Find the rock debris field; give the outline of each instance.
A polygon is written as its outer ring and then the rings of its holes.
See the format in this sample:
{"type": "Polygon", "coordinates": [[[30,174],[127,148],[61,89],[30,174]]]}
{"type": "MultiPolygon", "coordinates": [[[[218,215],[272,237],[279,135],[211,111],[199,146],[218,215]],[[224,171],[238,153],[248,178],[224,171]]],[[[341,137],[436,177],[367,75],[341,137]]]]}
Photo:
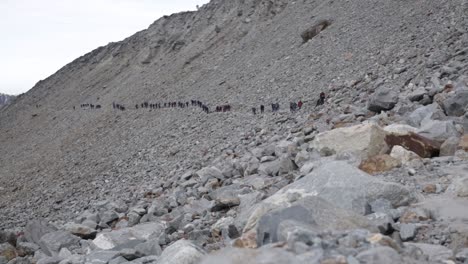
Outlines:
{"type": "Polygon", "coordinates": [[[122,263],[161,264],[261,263],[270,264],[468,263],[468,0],[440,1],[360,0],[353,1],[277,0],[213,0],[196,11],[176,14],[159,19],[148,28],[124,40],[101,47],[73,61],[0,110],[0,264],[118,264],[122,263]],[[178,97],[175,107],[166,107],[145,102],[168,102],[178,97]],[[290,112],[289,104],[301,100],[301,110],[290,112]],[[321,92],[327,94],[322,105],[315,105],[321,92]],[[192,98],[203,98],[200,104],[192,98]],[[260,105],[267,109],[262,115],[260,105]]]}

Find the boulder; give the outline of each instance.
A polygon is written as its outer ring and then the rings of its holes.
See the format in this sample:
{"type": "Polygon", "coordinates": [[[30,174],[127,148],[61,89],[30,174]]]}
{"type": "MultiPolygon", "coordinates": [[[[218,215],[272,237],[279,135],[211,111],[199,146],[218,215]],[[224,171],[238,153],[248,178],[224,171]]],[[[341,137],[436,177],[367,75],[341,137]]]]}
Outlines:
{"type": "Polygon", "coordinates": [[[280,248],[261,248],[256,250],[250,249],[227,248],[210,255],[204,257],[200,264],[241,264],[260,264],[258,263],[267,264],[277,264],[286,263],[290,264],[311,263],[315,262],[302,262],[297,259],[296,255],[290,252],[280,248]]]}
{"type": "Polygon", "coordinates": [[[54,227],[44,220],[40,219],[41,220],[35,220],[31,222],[28,223],[25,228],[24,233],[25,238],[30,242],[37,244],[39,244],[39,242],[42,236],[48,233],[50,233],[58,230],[54,227]]]}
{"type": "Polygon", "coordinates": [[[428,91],[424,88],[419,88],[409,94],[408,97],[408,99],[412,102],[419,101],[423,99],[424,95],[428,94],[428,91]]]}
{"type": "Polygon", "coordinates": [[[399,184],[387,182],[377,179],[342,161],[332,161],[323,165],[304,177],[289,185],[283,188],[262,202],[255,210],[250,217],[244,229],[244,232],[254,229],[261,217],[270,211],[280,208],[284,208],[301,199],[307,197],[317,196],[327,201],[337,207],[350,210],[363,215],[370,213],[370,208],[369,204],[379,199],[386,199],[396,208],[418,200],[414,193],[410,192],[407,188],[399,184]]]}
{"type": "Polygon", "coordinates": [[[463,150],[467,152],[468,152],[468,134],[466,134],[462,136],[460,140],[458,148],[463,150]]]}
{"type": "Polygon", "coordinates": [[[216,179],[223,180],[224,178],[224,174],[223,176],[222,171],[215,167],[206,167],[196,172],[196,175],[198,175],[203,185],[211,179],[216,179]]]}
{"type": "Polygon", "coordinates": [[[397,251],[389,247],[375,247],[377,248],[372,248],[364,251],[360,253],[356,256],[357,260],[359,260],[359,263],[364,264],[372,264],[377,263],[382,264],[386,264],[403,263],[403,259],[402,258],[397,251]]]}
{"type": "Polygon", "coordinates": [[[452,259],[454,254],[453,251],[443,246],[439,245],[428,244],[420,243],[413,243],[407,242],[403,244],[406,246],[413,246],[420,249],[423,253],[423,254],[428,256],[428,260],[431,262],[443,263],[448,260],[452,259]]]}
{"type": "Polygon", "coordinates": [[[360,153],[363,159],[381,154],[385,154],[388,150],[388,147],[385,141],[386,132],[378,126],[374,124],[363,124],[361,125],[336,129],[318,134],[311,144],[311,147],[320,151],[326,148],[330,149],[338,154],[345,152],[353,152],[360,153]]]}
{"type": "Polygon", "coordinates": [[[468,197],[468,177],[463,177],[463,178],[455,180],[453,184],[454,184],[455,188],[455,193],[456,191],[457,196],[462,197],[468,197]]]}
{"type": "Polygon", "coordinates": [[[157,256],[161,255],[162,251],[158,240],[151,240],[140,244],[135,247],[136,253],[137,255],[142,256],[149,256],[154,255],[152,256],[157,256]]]}
{"type": "Polygon", "coordinates": [[[290,156],[294,154],[297,150],[297,145],[296,143],[284,140],[279,142],[278,143],[275,147],[275,151],[274,152],[276,157],[279,157],[284,155],[285,154],[290,156]]]}
{"type": "Polygon", "coordinates": [[[138,259],[128,262],[117,262],[113,263],[112,261],[108,263],[111,264],[118,264],[122,263],[137,264],[159,264],[159,256],[148,256],[146,257],[138,258],[138,259]]]}
{"type": "Polygon", "coordinates": [[[391,170],[397,167],[401,166],[401,162],[387,154],[382,154],[384,155],[379,155],[370,158],[361,162],[359,166],[359,168],[367,173],[372,174],[380,173],[383,172],[391,170]]]}
{"type": "Polygon", "coordinates": [[[41,248],[37,245],[33,243],[27,242],[19,242],[17,246],[18,255],[20,256],[35,255],[33,254],[41,248]]]}
{"type": "Polygon", "coordinates": [[[456,94],[451,95],[444,101],[442,105],[444,109],[446,114],[450,116],[461,116],[465,114],[466,109],[468,105],[468,90],[460,90],[455,93],[456,94]]]}
{"type": "Polygon", "coordinates": [[[418,131],[417,133],[422,136],[435,141],[441,144],[449,138],[452,137],[458,137],[459,134],[456,128],[454,121],[444,121],[430,120],[425,123],[418,131]]]}
{"type": "Polygon", "coordinates": [[[17,253],[16,249],[9,243],[2,243],[4,244],[0,244],[0,257],[4,257],[7,261],[9,261],[17,257],[18,254],[17,253]]]}
{"type": "Polygon", "coordinates": [[[95,251],[90,254],[86,256],[85,263],[96,264],[103,264],[107,263],[112,260],[119,257],[120,256],[120,252],[116,251],[95,251]]]}
{"type": "Polygon", "coordinates": [[[55,256],[59,253],[62,248],[77,247],[79,246],[80,238],[66,231],[56,231],[54,232],[45,234],[41,238],[38,244],[43,252],[50,256],[55,256]]]}
{"type": "Polygon", "coordinates": [[[105,211],[99,214],[100,220],[102,224],[109,225],[118,220],[119,218],[118,214],[114,211],[112,210],[108,210],[110,211],[105,211]]]}
{"type": "Polygon", "coordinates": [[[442,119],[446,116],[445,115],[441,107],[436,103],[421,107],[413,111],[407,118],[407,120],[408,124],[414,127],[419,127],[425,122],[428,120],[438,120],[442,119]]]}
{"type": "Polygon", "coordinates": [[[159,236],[165,229],[164,225],[160,223],[156,222],[150,222],[137,225],[133,227],[125,228],[109,232],[99,233],[93,241],[93,245],[100,249],[106,250],[115,248],[116,247],[128,243],[133,240],[145,241],[154,236],[159,236]]]}
{"type": "Polygon", "coordinates": [[[15,233],[11,231],[4,231],[0,230],[0,244],[5,243],[9,243],[14,246],[16,246],[17,242],[17,237],[15,233]]]}
{"type": "Polygon", "coordinates": [[[397,146],[401,146],[408,150],[413,152],[420,156],[420,157],[427,158],[435,157],[439,155],[440,149],[441,144],[437,142],[430,139],[424,137],[418,134],[411,132],[405,135],[388,134],[385,138],[385,142],[391,147],[397,146]]]}
{"type": "Polygon", "coordinates": [[[393,90],[394,89],[382,88],[378,88],[375,92],[371,97],[367,107],[370,111],[374,112],[379,113],[383,111],[387,111],[393,109],[398,102],[398,93],[393,90]]]}
{"type": "Polygon", "coordinates": [[[402,146],[396,145],[397,146],[393,146],[390,156],[399,161],[401,164],[406,165],[410,163],[413,160],[421,159],[421,157],[415,153],[404,148],[402,146]]]}
{"type": "Polygon", "coordinates": [[[374,226],[362,216],[346,210],[339,208],[332,204],[318,197],[306,197],[296,202],[263,214],[259,220],[256,231],[257,235],[257,245],[260,246],[271,243],[275,243],[279,241],[278,236],[278,229],[280,224],[284,221],[296,221],[305,224],[310,225],[317,230],[344,230],[360,228],[368,228],[372,230],[376,230],[374,226]]]}
{"type": "Polygon", "coordinates": [[[464,248],[462,249],[458,252],[457,253],[455,257],[457,261],[462,262],[460,263],[465,263],[466,260],[468,260],[468,248],[464,248]]]}
{"type": "Polygon", "coordinates": [[[414,239],[417,233],[418,227],[416,224],[412,224],[412,223],[407,224],[403,223],[400,227],[400,237],[402,241],[409,241],[414,239]]]}
{"type": "Polygon", "coordinates": [[[281,165],[281,161],[278,159],[268,162],[261,163],[258,169],[258,173],[262,175],[275,176],[276,176],[280,173],[279,172],[281,165]]]}
{"type": "Polygon", "coordinates": [[[158,262],[158,264],[194,264],[199,263],[202,258],[205,254],[204,250],[195,245],[191,242],[186,240],[180,240],[167,247],[162,253],[158,262]]]}
{"type": "Polygon", "coordinates": [[[65,225],[64,229],[72,234],[82,238],[85,239],[93,239],[96,237],[97,231],[84,225],[72,223],[69,223],[65,225]]]}
{"type": "Polygon", "coordinates": [[[383,128],[385,132],[398,135],[405,135],[409,133],[409,132],[413,132],[415,133],[417,132],[417,128],[414,127],[409,125],[401,124],[392,124],[383,128]]]}
{"type": "Polygon", "coordinates": [[[460,138],[456,137],[449,137],[441,146],[440,152],[440,156],[454,156],[456,151],[457,151],[460,141],[460,138]]]}

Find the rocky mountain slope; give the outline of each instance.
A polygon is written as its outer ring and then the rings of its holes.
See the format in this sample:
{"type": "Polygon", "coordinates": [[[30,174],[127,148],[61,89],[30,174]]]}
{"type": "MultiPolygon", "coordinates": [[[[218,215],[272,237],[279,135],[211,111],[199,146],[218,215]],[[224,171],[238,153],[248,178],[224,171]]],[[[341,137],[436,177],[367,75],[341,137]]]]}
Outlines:
{"type": "Polygon", "coordinates": [[[440,263],[463,262],[467,259],[468,235],[466,221],[467,167],[468,44],[468,4],[467,0],[441,1],[360,0],[356,1],[214,0],[196,12],[187,12],[161,18],[148,28],[118,43],[111,43],[75,60],[0,111],[0,229],[0,262],[83,263],[235,263],[440,263]],[[199,100],[213,110],[216,106],[229,104],[232,111],[206,113],[196,106],[164,108],[166,102],[188,102],[199,100]],[[289,104],[301,100],[305,103],[301,110],[290,113],[289,104]],[[322,91],[326,94],[325,105],[316,107],[315,102],[322,91]],[[266,113],[253,115],[251,108],[266,105],[266,113]],[[141,108],[143,102],[162,104],[162,108],[141,108]],[[280,111],[272,113],[271,103],[280,103],[280,111]],[[124,106],[126,111],[114,109],[116,104],[124,106]],[[204,254],[224,248],[219,254],[204,254]]]}
{"type": "Polygon", "coordinates": [[[15,97],[16,96],[14,96],[3,94],[0,93],[0,107],[2,107],[11,102],[15,97]]]}

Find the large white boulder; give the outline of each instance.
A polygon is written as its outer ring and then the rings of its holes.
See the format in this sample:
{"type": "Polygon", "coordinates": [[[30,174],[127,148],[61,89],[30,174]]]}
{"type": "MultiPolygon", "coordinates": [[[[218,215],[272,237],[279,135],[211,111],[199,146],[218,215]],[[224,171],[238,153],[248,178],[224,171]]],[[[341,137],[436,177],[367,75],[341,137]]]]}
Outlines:
{"type": "Polygon", "coordinates": [[[349,151],[359,153],[363,159],[377,155],[386,153],[389,149],[385,141],[386,133],[384,130],[377,125],[373,124],[363,124],[355,126],[336,129],[318,134],[310,145],[319,151],[325,148],[335,151],[338,154],[349,151]]]}

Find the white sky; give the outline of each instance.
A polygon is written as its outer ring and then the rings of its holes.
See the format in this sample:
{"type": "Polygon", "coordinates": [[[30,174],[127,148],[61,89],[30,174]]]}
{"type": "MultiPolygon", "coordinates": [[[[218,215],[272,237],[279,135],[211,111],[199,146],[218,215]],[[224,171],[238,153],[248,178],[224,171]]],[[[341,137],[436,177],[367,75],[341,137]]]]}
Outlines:
{"type": "Polygon", "coordinates": [[[169,15],[176,12],[191,10],[195,10],[197,5],[201,6],[210,0],[0,0],[0,33],[1,37],[0,46],[0,93],[17,94],[25,92],[34,86],[39,80],[47,78],[69,62],[100,46],[126,38],[139,31],[145,29],[156,20],[164,15],[169,15]]]}

